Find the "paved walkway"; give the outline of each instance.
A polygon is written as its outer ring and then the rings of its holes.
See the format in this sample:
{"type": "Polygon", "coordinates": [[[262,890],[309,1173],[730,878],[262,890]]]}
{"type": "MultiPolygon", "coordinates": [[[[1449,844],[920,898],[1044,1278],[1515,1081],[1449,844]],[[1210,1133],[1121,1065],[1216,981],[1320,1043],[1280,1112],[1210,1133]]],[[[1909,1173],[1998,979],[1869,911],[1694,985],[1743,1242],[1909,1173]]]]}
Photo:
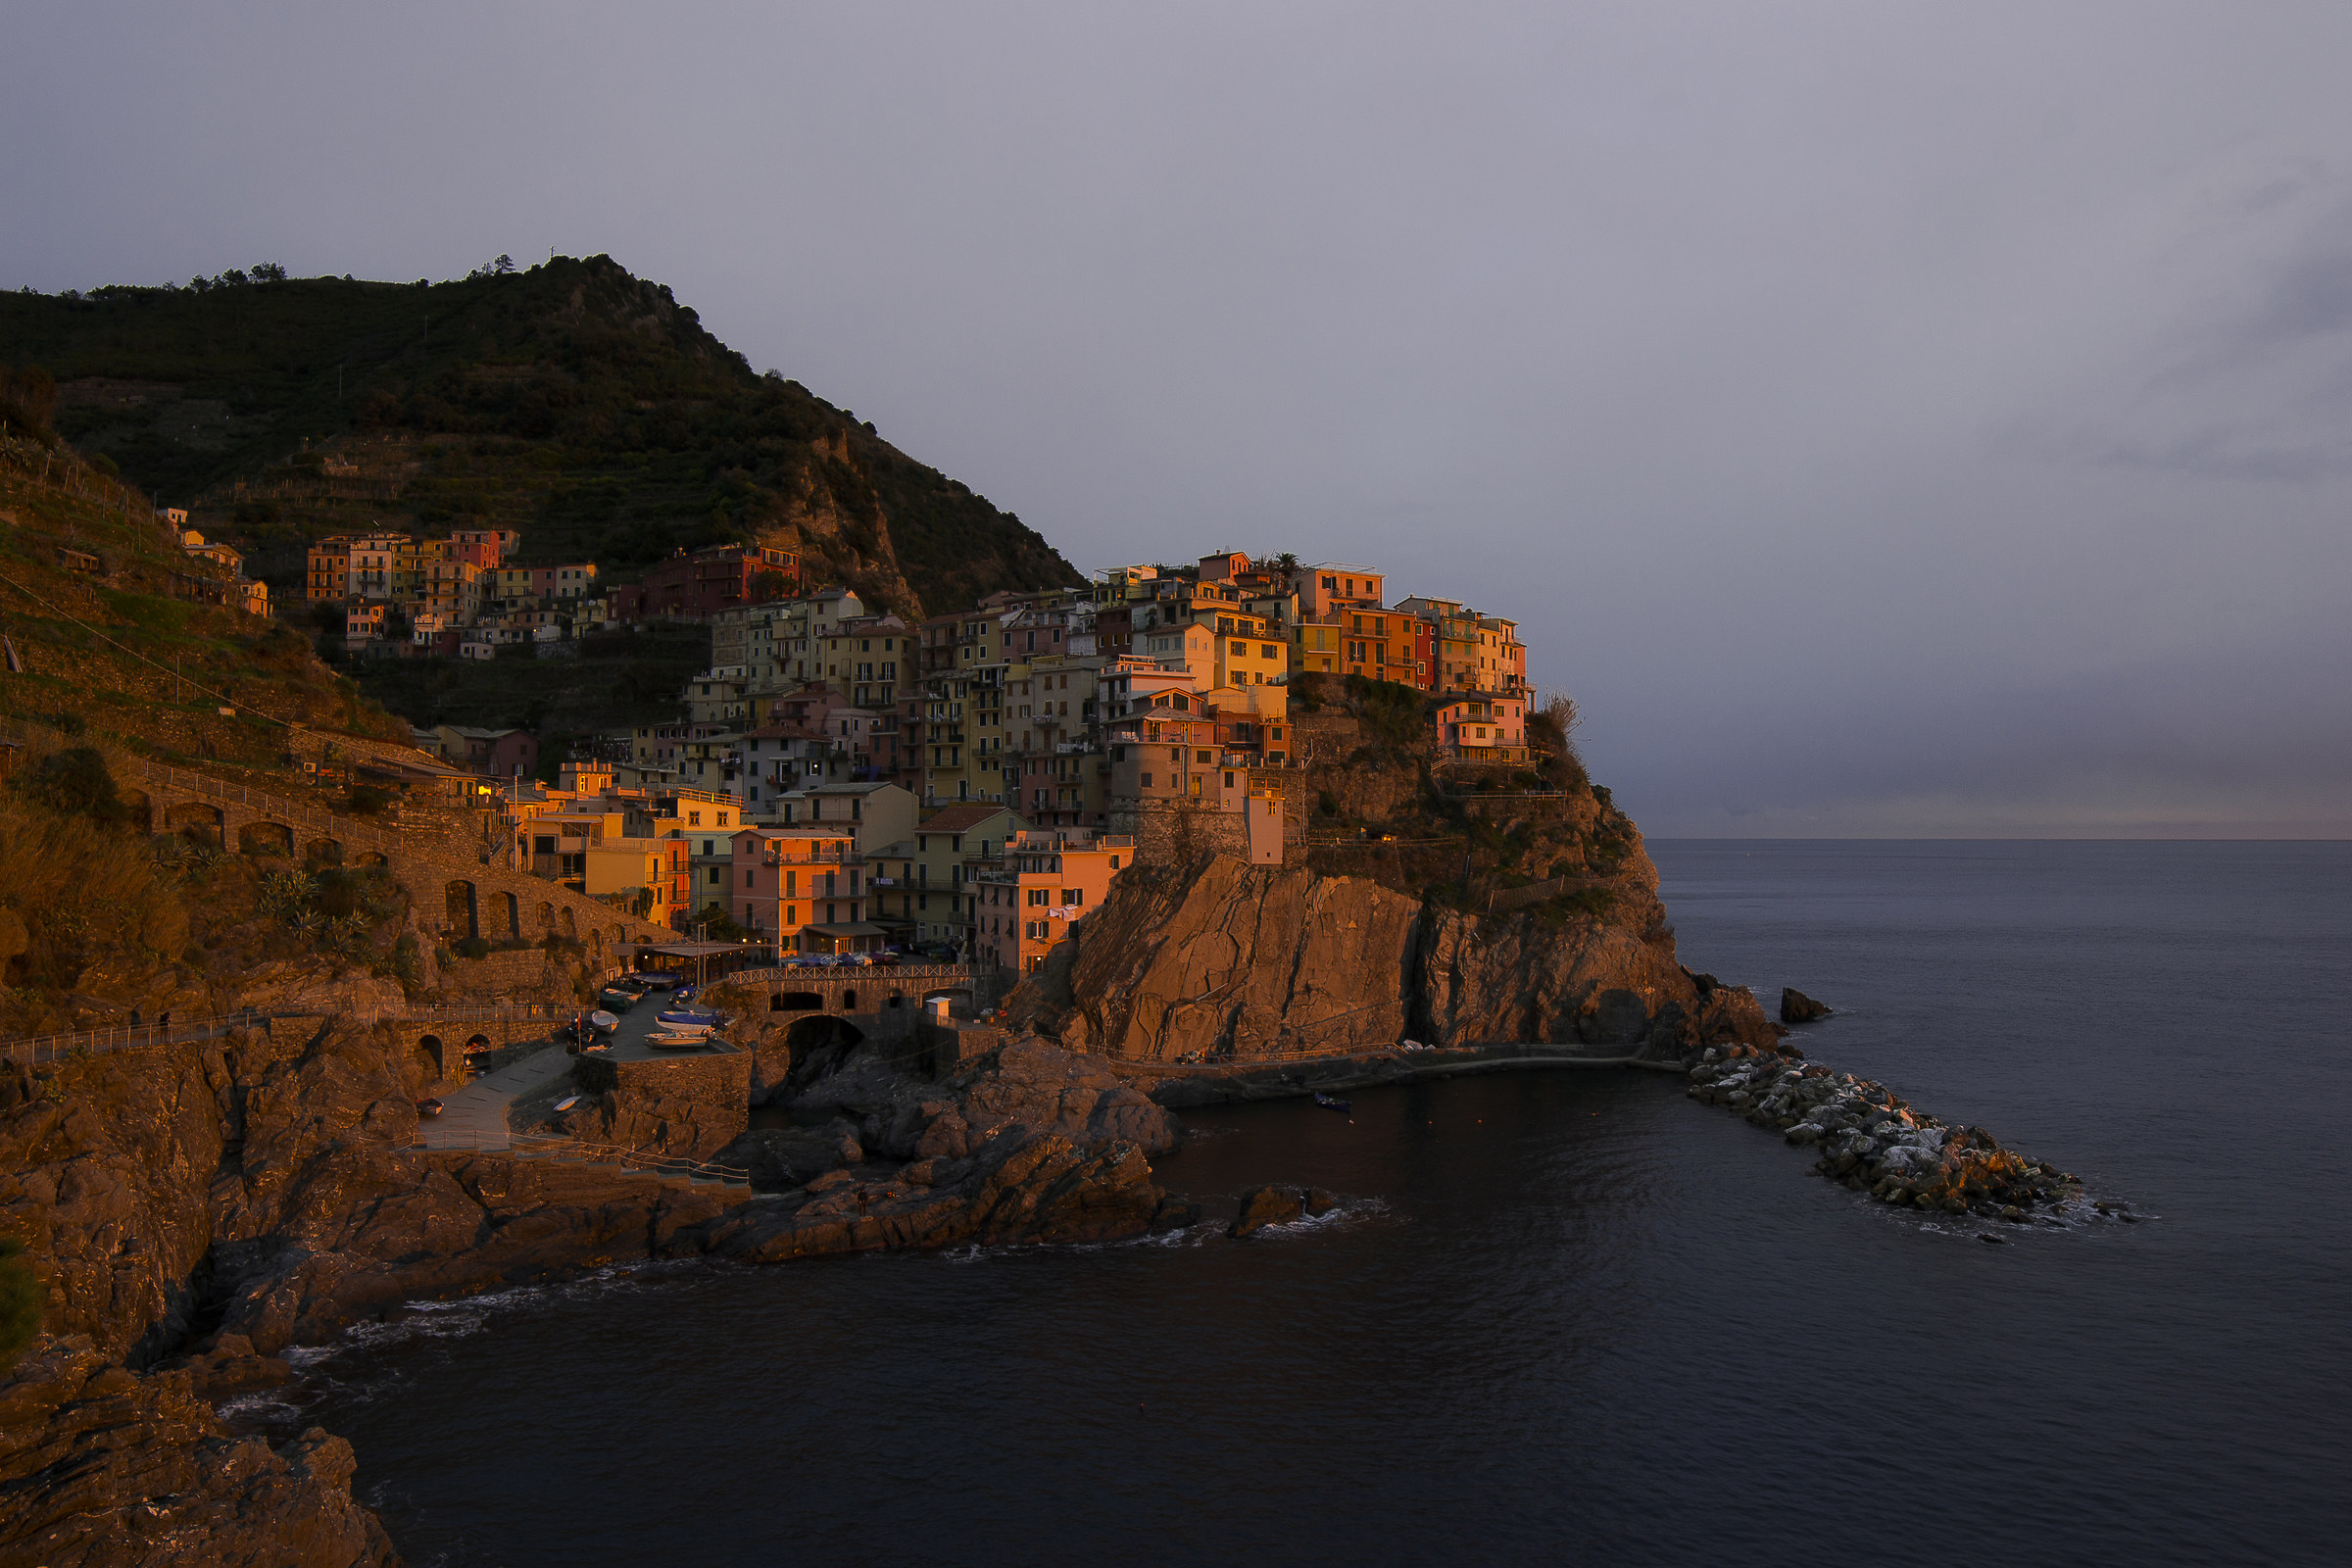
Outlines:
{"type": "Polygon", "coordinates": [[[567,1071],[570,1060],[562,1046],[555,1044],[480,1079],[443,1099],[444,1109],[438,1117],[420,1119],[419,1138],[426,1148],[507,1150],[511,1147],[507,1116],[508,1106],[514,1098],[567,1071]]]}

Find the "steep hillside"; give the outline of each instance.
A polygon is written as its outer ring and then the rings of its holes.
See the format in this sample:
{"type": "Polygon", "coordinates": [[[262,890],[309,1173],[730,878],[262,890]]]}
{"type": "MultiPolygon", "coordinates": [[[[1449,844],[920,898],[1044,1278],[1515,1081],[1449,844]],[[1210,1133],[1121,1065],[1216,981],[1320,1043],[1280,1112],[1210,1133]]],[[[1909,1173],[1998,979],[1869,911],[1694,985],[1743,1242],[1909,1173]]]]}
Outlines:
{"type": "Polygon", "coordinates": [[[905,456],[853,416],[775,373],[759,374],[661,287],[599,256],[429,286],[329,278],[229,282],[199,288],[101,288],[86,297],[0,294],[0,364],[36,365],[56,380],[57,430],[172,505],[194,504],[198,525],[235,541],[280,596],[299,595],[307,540],[375,526],[496,526],[524,531],[526,564],[593,558],[620,578],[682,548],[740,539],[803,551],[815,570],[907,615],[964,608],[989,591],[1076,582],[1075,570],[1039,535],[959,483],[905,456]]]}

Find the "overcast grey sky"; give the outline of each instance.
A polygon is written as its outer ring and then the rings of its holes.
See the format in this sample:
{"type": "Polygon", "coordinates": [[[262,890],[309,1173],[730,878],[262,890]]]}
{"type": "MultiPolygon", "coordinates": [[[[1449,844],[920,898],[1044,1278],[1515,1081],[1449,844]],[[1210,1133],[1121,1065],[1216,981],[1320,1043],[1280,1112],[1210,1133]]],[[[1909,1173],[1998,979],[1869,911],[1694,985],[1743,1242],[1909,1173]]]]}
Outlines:
{"type": "Polygon", "coordinates": [[[0,14],[0,287],[156,282],[274,258],[298,273],[452,277],[492,256],[605,253],[665,283],[759,368],[778,367],[1036,525],[1083,568],[1241,547],[1384,565],[1397,591],[1458,596],[1522,621],[1537,680],[1580,699],[1592,767],[1652,834],[2348,834],[2352,815],[2352,5],[1676,4],[1620,5],[744,6],[10,6],[0,14]]]}

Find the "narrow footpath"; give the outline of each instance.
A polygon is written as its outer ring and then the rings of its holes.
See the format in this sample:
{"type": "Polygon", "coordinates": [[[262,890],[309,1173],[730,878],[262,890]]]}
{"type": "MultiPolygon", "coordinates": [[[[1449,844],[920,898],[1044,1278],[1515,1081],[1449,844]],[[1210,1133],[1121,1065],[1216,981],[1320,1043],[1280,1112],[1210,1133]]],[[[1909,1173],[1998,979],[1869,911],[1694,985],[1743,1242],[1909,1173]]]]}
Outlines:
{"type": "Polygon", "coordinates": [[[444,1099],[441,1115],[419,1121],[419,1140],[427,1149],[467,1149],[505,1151],[512,1148],[506,1111],[514,1098],[568,1070],[570,1059],[561,1045],[552,1045],[477,1080],[444,1099]]]}

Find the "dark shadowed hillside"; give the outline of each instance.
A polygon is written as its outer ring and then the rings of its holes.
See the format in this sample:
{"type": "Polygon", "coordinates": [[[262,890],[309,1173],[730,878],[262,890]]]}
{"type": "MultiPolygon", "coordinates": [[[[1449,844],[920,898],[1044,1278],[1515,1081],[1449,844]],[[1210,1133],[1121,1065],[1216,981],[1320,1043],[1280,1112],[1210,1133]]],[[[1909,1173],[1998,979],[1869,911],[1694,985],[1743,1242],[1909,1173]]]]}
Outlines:
{"type": "Polygon", "coordinates": [[[239,544],[281,598],[299,595],[307,540],[377,526],[519,528],[527,564],[590,558],[620,579],[681,548],[737,540],[801,550],[818,577],[846,582],[906,615],[964,608],[989,591],[1076,582],[1076,572],[1042,537],[960,483],[909,459],[854,417],[774,372],[764,376],[701,326],[694,311],[603,256],[427,286],[328,278],[218,282],[202,288],[102,288],[85,297],[0,294],[0,364],[38,367],[56,380],[56,429],[172,505],[194,505],[197,525],[239,544]]]}

